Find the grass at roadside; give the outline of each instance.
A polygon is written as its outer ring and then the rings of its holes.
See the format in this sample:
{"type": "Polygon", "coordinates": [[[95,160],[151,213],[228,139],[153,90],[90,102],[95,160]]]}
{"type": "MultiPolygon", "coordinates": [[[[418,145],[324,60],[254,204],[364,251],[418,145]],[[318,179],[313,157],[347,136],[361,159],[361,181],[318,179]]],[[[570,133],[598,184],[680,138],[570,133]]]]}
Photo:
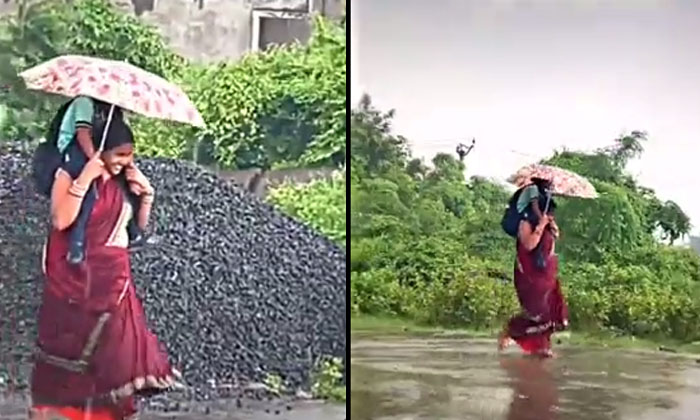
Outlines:
{"type": "MultiPolygon", "coordinates": [[[[555,334],[555,340],[560,344],[576,346],[589,346],[605,348],[612,348],[650,350],[676,353],[700,355],[700,342],[685,343],[674,340],[659,338],[639,338],[631,336],[622,336],[606,331],[586,332],[578,331],[568,332],[555,334]]],[[[398,334],[420,336],[431,336],[473,338],[495,338],[498,331],[480,330],[465,328],[448,328],[437,326],[422,325],[411,320],[402,319],[393,317],[381,317],[361,315],[351,317],[351,334],[361,334],[366,333],[388,335],[398,334]]]]}

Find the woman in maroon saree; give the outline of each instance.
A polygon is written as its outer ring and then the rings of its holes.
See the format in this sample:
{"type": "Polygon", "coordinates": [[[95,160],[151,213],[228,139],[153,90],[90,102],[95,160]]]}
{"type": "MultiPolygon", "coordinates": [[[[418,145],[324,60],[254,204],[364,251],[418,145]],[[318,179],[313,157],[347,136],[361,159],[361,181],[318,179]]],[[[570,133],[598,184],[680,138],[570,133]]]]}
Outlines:
{"type": "Polygon", "coordinates": [[[520,223],[516,247],[517,251],[514,272],[514,281],[517,294],[521,307],[521,313],[510,319],[499,338],[499,350],[505,348],[512,339],[527,353],[545,357],[552,356],[550,336],[554,331],[565,329],[568,325],[568,310],[558,281],[558,258],[555,252],[555,242],[560,232],[551,212],[549,213],[534,223],[530,220],[524,219],[520,223]]]}
{"type": "Polygon", "coordinates": [[[135,217],[140,227],[146,228],[154,192],[144,175],[133,166],[133,138],[127,125],[115,120],[110,127],[104,152],[90,161],[74,181],[62,168],[58,170],[52,191],[51,202],[53,227],[44,250],[43,267],[46,279],[39,315],[38,338],[31,384],[32,418],[112,420],[132,418],[136,413],[134,395],[149,395],[164,391],[173,386],[179,374],[169,364],[167,355],[155,336],[148,330],[143,309],[136,295],[131,275],[126,226],[131,217],[135,217]],[[86,233],[86,258],[81,266],[70,265],[66,259],[69,243],[68,228],[77,215],[81,200],[93,179],[99,194],[88,223],[86,233]],[[136,213],[126,196],[127,188],[140,199],[140,204],[136,213]]]}

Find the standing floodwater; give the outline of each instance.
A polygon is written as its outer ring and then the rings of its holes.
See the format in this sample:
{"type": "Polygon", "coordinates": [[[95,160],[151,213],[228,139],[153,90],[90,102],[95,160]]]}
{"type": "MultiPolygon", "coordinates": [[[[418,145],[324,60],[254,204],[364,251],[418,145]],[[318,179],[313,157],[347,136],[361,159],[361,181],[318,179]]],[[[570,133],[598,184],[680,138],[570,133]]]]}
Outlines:
{"type": "Polygon", "coordinates": [[[700,417],[700,366],[692,358],[640,351],[558,347],[559,358],[549,360],[540,360],[521,356],[517,351],[497,354],[493,340],[396,336],[380,336],[368,334],[354,334],[352,338],[351,367],[351,418],[358,420],[399,420],[418,419],[467,420],[474,419],[507,420],[694,420],[700,417]]]}

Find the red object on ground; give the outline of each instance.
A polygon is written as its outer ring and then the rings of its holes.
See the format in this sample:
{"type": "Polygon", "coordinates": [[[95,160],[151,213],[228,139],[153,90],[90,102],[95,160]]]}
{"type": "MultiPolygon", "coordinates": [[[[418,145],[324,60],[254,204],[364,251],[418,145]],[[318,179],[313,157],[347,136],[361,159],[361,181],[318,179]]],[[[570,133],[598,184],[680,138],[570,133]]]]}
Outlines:
{"type": "Polygon", "coordinates": [[[37,406],[32,409],[30,420],[51,420],[55,419],[68,420],[122,420],[122,417],[120,417],[111,410],[107,409],[93,409],[88,412],[84,409],[69,407],[59,407],[37,406]]]}

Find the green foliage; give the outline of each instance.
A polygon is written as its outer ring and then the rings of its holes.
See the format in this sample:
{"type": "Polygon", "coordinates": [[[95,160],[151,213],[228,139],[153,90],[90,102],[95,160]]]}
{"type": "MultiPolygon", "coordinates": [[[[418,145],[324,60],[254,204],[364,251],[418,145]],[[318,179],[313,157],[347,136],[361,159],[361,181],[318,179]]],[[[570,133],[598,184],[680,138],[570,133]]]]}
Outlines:
{"type": "MultiPolygon", "coordinates": [[[[406,139],[391,133],[392,112],[379,112],[367,97],[352,114],[351,242],[350,247],[351,291],[351,312],[377,315],[397,315],[432,324],[486,328],[498,328],[519,309],[512,284],[515,243],[501,230],[500,221],[509,196],[502,186],[482,178],[463,179],[464,166],[453,155],[437,155],[429,168],[420,160],[411,158],[406,139]]],[[[589,154],[570,151],[557,151],[545,162],[578,172],[591,180],[600,194],[597,200],[557,198],[557,219],[563,233],[556,248],[561,257],[560,276],[569,306],[572,325],[578,329],[604,329],[626,334],[673,337],[688,340],[700,338],[695,326],[700,316],[700,258],[693,250],[666,245],[657,239],[659,232],[670,244],[690,230],[688,218],[674,202],[661,202],[652,190],[641,186],[624,171],[626,163],[640,154],[646,135],[640,131],[617,138],[613,147],[589,154]]]]}
{"type": "Polygon", "coordinates": [[[20,71],[62,54],[82,54],[127,61],[179,84],[199,109],[207,125],[207,129],[199,130],[178,124],[137,117],[132,118],[142,154],[153,156],[184,157],[233,168],[335,165],[341,168],[345,163],[346,44],[344,26],[319,17],[315,17],[311,41],[306,45],[290,45],[247,55],[237,62],[225,62],[204,66],[192,64],[172,51],[156,30],[135,17],[117,10],[108,0],[37,1],[21,9],[20,15],[2,18],[0,44],[0,84],[12,87],[0,97],[9,110],[2,127],[4,138],[32,140],[43,134],[48,121],[62,99],[39,93],[28,93],[17,76],[20,71]]]}
{"type": "Polygon", "coordinates": [[[384,113],[379,111],[372,105],[370,96],[364,95],[361,99],[359,107],[351,112],[351,163],[353,172],[358,171],[358,176],[365,172],[369,175],[374,175],[383,171],[392,166],[403,166],[409,154],[407,141],[404,137],[391,135],[391,120],[395,112],[391,111],[384,113]]]}
{"type": "Polygon", "coordinates": [[[199,141],[212,142],[215,147],[217,161],[226,166],[244,168],[252,166],[266,168],[283,166],[298,162],[307,165],[331,164],[342,165],[345,161],[345,30],[321,17],[315,19],[313,36],[308,45],[290,45],[248,55],[236,63],[223,63],[210,67],[206,73],[199,76],[202,92],[195,93],[196,103],[208,125],[199,135],[199,141]]]}
{"type": "Polygon", "coordinates": [[[354,313],[377,314],[402,315],[412,314],[414,312],[407,305],[411,300],[405,298],[413,293],[411,288],[401,286],[398,282],[394,273],[389,269],[376,269],[371,271],[361,272],[352,272],[350,281],[351,291],[351,311],[354,313]]]}
{"type": "Polygon", "coordinates": [[[616,330],[637,335],[671,336],[676,338],[692,340],[699,336],[693,324],[697,322],[700,303],[695,297],[696,284],[683,277],[672,278],[665,275],[660,276],[654,266],[638,265],[618,265],[610,263],[602,266],[587,265],[567,267],[562,274],[569,303],[572,323],[581,327],[616,330]]]}
{"type": "Polygon", "coordinates": [[[268,373],[263,380],[263,383],[268,391],[276,395],[280,395],[285,389],[283,379],[279,375],[275,374],[268,373]]]}
{"type": "Polygon", "coordinates": [[[343,360],[336,357],[334,358],[327,358],[321,361],[314,376],[314,383],[312,387],[312,393],[315,398],[326,399],[341,402],[346,402],[346,388],[343,383],[344,373],[343,360]]]}
{"type": "Polygon", "coordinates": [[[60,102],[58,98],[28,91],[18,75],[21,71],[62,53],[67,40],[67,1],[46,1],[32,2],[24,1],[20,3],[17,14],[3,16],[0,20],[0,87],[0,101],[6,108],[6,114],[0,129],[0,135],[5,138],[29,141],[43,136],[50,118],[37,118],[38,115],[52,115],[60,102]]]}
{"type": "Polygon", "coordinates": [[[561,244],[561,251],[567,259],[577,259],[589,261],[601,261],[605,254],[611,252],[627,253],[635,249],[642,241],[644,235],[642,215],[634,207],[627,193],[624,188],[613,184],[601,181],[593,181],[600,196],[595,200],[559,200],[558,219],[564,221],[566,228],[566,233],[562,235],[561,244]]]}
{"type": "Polygon", "coordinates": [[[303,221],[341,246],[345,248],[346,230],[346,187],[344,174],[338,173],[329,180],[318,180],[304,185],[285,184],[271,191],[268,197],[269,201],[293,217],[303,221]]]}
{"type": "Polygon", "coordinates": [[[70,34],[66,48],[66,52],[78,52],[84,55],[94,56],[128,62],[148,71],[169,79],[179,76],[187,63],[184,59],[171,50],[156,29],[143,23],[137,17],[117,11],[110,3],[103,0],[78,0],[73,4],[72,13],[66,13],[70,18],[67,29],[70,34]]]}
{"type": "Polygon", "coordinates": [[[422,308],[419,312],[418,319],[427,323],[451,326],[461,326],[468,325],[475,328],[498,328],[511,316],[516,313],[518,307],[512,284],[504,280],[507,276],[502,267],[484,260],[469,260],[464,264],[459,273],[450,280],[442,282],[434,282],[427,286],[423,292],[420,300],[422,308]]]}
{"type": "MultiPolygon", "coordinates": [[[[663,238],[672,244],[678,239],[689,233],[691,227],[689,218],[676,203],[669,201],[662,203],[650,189],[638,185],[635,180],[625,174],[624,169],[629,160],[639,156],[643,151],[643,143],[647,138],[646,132],[634,131],[616,139],[613,146],[590,154],[568,151],[555,152],[545,163],[571,170],[592,180],[601,195],[600,199],[594,201],[572,200],[564,202],[559,213],[567,213],[567,220],[579,220],[572,223],[576,228],[567,230],[576,232],[582,238],[592,237],[596,239],[596,249],[589,251],[600,256],[601,252],[610,251],[622,244],[624,251],[628,251],[637,244],[646,244],[652,241],[652,235],[659,229],[663,238]],[[593,214],[604,216],[605,220],[592,226],[590,221],[593,214]]],[[[579,241],[578,245],[570,246],[571,252],[582,252],[586,246],[579,241]]],[[[577,242],[575,237],[570,243],[577,242]]]]}

